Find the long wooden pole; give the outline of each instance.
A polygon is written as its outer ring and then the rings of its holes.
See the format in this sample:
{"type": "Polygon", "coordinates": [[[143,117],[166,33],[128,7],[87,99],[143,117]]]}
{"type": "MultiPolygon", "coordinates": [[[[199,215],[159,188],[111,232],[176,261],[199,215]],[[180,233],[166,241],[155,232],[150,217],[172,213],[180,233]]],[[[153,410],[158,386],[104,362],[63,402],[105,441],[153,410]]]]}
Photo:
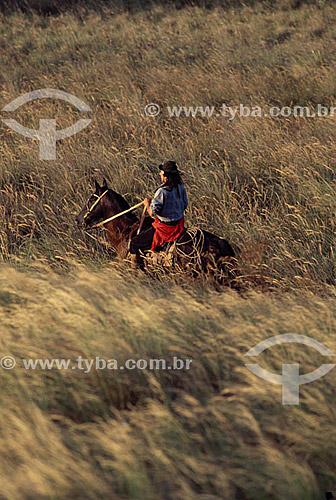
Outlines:
{"type": "Polygon", "coordinates": [[[139,234],[142,228],[146,214],[147,209],[146,206],[144,206],[142,215],[140,221],[139,226],[137,231],[137,235],[139,234]]]}
{"type": "Polygon", "coordinates": [[[101,226],[121,216],[126,214],[135,209],[141,207],[139,206],[143,205],[143,201],[139,203],[126,210],[111,217],[102,221],[99,223],[91,227],[90,229],[96,228],[101,226]]]}

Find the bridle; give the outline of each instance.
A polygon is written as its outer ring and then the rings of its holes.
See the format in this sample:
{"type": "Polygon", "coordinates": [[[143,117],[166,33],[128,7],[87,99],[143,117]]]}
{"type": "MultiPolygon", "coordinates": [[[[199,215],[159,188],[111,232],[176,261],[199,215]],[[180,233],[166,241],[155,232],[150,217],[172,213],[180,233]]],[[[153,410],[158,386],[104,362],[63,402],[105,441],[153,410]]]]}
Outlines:
{"type": "Polygon", "coordinates": [[[97,198],[93,204],[92,203],[91,207],[88,207],[88,201],[87,204],[87,211],[83,217],[83,220],[85,220],[92,212],[94,208],[98,205],[101,200],[106,194],[108,191],[107,189],[102,195],[98,196],[98,195],[94,193],[92,196],[94,196],[97,198]]]}
{"type": "MultiPolygon", "coordinates": [[[[94,225],[89,228],[90,230],[96,228],[100,227],[109,222],[123,215],[128,213],[133,210],[143,205],[143,201],[117,214],[94,225]]],[[[108,191],[107,189],[106,191],[102,193],[103,194],[99,196],[95,193],[90,196],[94,196],[97,198],[93,204],[89,208],[88,205],[88,201],[87,204],[87,211],[83,217],[84,221],[92,212],[94,208],[98,205],[101,200],[106,194],[108,191]]],[[[140,222],[139,231],[140,232],[143,222],[145,214],[145,209],[144,211],[140,222]]]]}

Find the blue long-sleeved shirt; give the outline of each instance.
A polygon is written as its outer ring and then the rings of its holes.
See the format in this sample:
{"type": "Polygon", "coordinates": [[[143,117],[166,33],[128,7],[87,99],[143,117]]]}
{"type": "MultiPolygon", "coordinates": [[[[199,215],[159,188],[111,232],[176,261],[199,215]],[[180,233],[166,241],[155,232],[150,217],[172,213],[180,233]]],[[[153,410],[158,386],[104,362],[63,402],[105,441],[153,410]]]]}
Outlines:
{"type": "Polygon", "coordinates": [[[188,206],[187,193],[182,183],[173,188],[168,187],[162,184],[155,193],[150,205],[150,207],[154,217],[158,217],[159,220],[163,222],[171,222],[180,220],[184,216],[184,212],[188,206]]]}

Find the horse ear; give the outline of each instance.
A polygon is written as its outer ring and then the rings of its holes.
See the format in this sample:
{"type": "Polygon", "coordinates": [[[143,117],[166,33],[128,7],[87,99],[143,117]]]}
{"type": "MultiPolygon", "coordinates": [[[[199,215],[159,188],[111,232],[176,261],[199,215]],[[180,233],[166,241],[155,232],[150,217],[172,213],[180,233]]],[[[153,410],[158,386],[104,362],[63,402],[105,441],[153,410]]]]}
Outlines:
{"type": "Polygon", "coordinates": [[[103,189],[106,188],[107,190],[107,182],[105,178],[103,179],[103,183],[102,187],[103,189]]]}
{"type": "Polygon", "coordinates": [[[97,194],[99,192],[101,188],[100,188],[99,184],[95,179],[95,187],[97,194]]]}

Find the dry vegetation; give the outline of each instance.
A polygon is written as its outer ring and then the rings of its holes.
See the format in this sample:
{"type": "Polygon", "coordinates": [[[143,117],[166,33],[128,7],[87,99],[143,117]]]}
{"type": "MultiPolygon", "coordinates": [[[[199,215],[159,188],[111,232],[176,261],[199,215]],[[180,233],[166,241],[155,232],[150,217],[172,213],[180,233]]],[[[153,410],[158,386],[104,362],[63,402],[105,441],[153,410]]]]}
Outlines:
{"type": "MultiPolygon", "coordinates": [[[[0,253],[3,261],[0,280],[1,352],[17,356],[18,368],[1,372],[2,415],[0,430],[3,447],[1,500],[127,499],[167,500],[318,500],[335,485],[335,370],[318,382],[303,387],[300,407],[282,407],[280,388],[248,375],[243,354],[261,339],[287,331],[313,336],[333,349],[335,338],[335,159],[336,117],[308,118],[168,118],[166,105],[258,105],[263,106],[336,105],[336,11],[332,1],[296,2],[281,0],[274,2],[231,2],[228,8],[153,4],[145,10],[135,2],[124,12],[121,3],[100,2],[99,10],[79,5],[52,17],[17,11],[0,15],[0,94],[2,107],[20,94],[40,88],[58,88],[75,95],[92,106],[92,124],[81,133],[57,144],[57,162],[39,161],[37,144],[1,126],[0,253]],[[132,204],[153,192],[158,180],[156,165],[166,159],[176,159],[183,170],[190,201],[188,223],[205,227],[228,239],[239,252],[241,282],[252,289],[244,298],[229,290],[219,294],[205,284],[133,276],[124,265],[113,263],[113,252],[107,249],[101,234],[96,242],[75,227],[74,216],[91,191],[94,179],[104,178],[132,204]],[[115,358],[190,357],[194,360],[191,372],[164,372],[90,373],[47,371],[26,372],[19,361],[23,357],[75,358],[79,356],[115,358]],[[144,106],[153,101],[163,110],[158,118],[145,117],[144,106]]],[[[59,129],[73,124],[79,114],[64,103],[47,100],[28,104],[14,116],[24,125],[37,129],[39,118],[56,118],[59,129]]],[[[263,358],[264,366],[277,373],[286,357],[300,361],[304,373],[320,365],[322,360],[308,349],[275,348],[263,358]]]]}
{"type": "MultiPolygon", "coordinates": [[[[254,292],[247,301],[231,291],[224,295],[193,287],[183,290],[178,286],[129,277],[116,268],[106,269],[103,275],[77,266],[65,277],[39,266],[35,271],[2,270],[1,279],[1,351],[17,359],[17,369],[3,372],[0,378],[3,407],[0,429],[2,447],[1,496],[7,500],[123,499],[156,500],[168,499],[229,500],[237,499],[260,500],[323,500],[323,491],[334,488],[336,455],[335,400],[336,370],[315,383],[301,386],[301,406],[281,406],[281,387],[269,384],[246,372],[244,354],[251,346],[268,336],[293,331],[314,337],[332,348],[336,339],[336,296],[325,302],[308,292],[281,298],[254,292]],[[117,359],[121,365],[128,359],[193,359],[192,369],[176,371],[98,371],[28,371],[23,368],[22,358],[62,358],[74,360],[80,355],[84,358],[117,359]]],[[[300,360],[302,372],[307,373],[326,360],[306,347],[278,346],[262,356],[261,364],[271,371],[281,373],[281,363],[300,360]]]]}
{"type": "MultiPolygon", "coordinates": [[[[38,160],[38,145],[5,127],[1,127],[2,178],[1,205],[2,209],[1,252],[3,260],[15,255],[31,258],[70,254],[79,258],[91,257],[92,240],[87,242],[73,224],[74,214],[87,198],[94,177],[106,176],[114,189],[122,193],[132,203],[153,192],[157,183],[156,164],[167,158],[175,158],[183,169],[190,198],[188,222],[207,227],[230,240],[242,253],[242,274],[262,274],[269,284],[279,286],[334,283],[335,118],[306,119],[237,118],[231,122],[223,117],[203,118],[169,118],[165,111],[157,118],[146,117],[142,109],[149,102],[156,102],[164,109],[166,105],[248,104],[253,105],[332,105],[335,93],[335,9],[327,3],[298,9],[268,9],[262,4],[235,10],[188,8],[176,11],[158,6],[150,11],[112,15],[107,8],[104,15],[92,13],[83,19],[71,14],[49,17],[15,15],[1,19],[1,101],[5,104],[24,92],[47,87],[65,90],[85,100],[93,109],[93,124],[81,133],[57,144],[58,161],[47,163],[38,160]]],[[[38,118],[57,116],[60,128],[71,124],[78,119],[62,102],[42,101],[27,104],[19,114],[21,123],[38,128],[38,118]]],[[[103,257],[102,248],[96,248],[96,258],[103,257]]]]}

